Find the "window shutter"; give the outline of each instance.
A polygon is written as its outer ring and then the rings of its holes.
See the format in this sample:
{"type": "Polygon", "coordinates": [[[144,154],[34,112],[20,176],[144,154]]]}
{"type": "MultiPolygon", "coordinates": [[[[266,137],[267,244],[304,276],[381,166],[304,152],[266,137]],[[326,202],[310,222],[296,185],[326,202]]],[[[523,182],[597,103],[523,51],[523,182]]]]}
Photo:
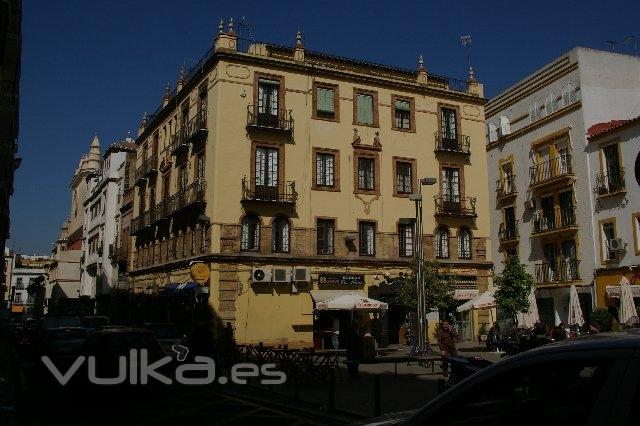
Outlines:
{"type": "Polygon", "coordinates": [[[373,98],[371,95],[359,94],[357,96],[357,120],[359,123],[370,124],[374,124],[373,117],[373,98]]]}
{"type": "Polygon", "coordinates": [[[489,140],[490,143],[493,142],[497,141],[498,137],[497,129],[494,123],[488,123],[487,126],[488,126],[489,140]]]}
{"type": "Polygon", "coordinates": [[[501,116],[500,119],[500,124],[501,136],[505,136],[511,133],[510,124],[509,118],[505,116],[501,116]]]}
{"type": "Polygon", "coordinates": [[[323,112],[330,113],[334,113],[334,90],[326,88],[319,87],[317,90],[317,110],[323,112]]]}

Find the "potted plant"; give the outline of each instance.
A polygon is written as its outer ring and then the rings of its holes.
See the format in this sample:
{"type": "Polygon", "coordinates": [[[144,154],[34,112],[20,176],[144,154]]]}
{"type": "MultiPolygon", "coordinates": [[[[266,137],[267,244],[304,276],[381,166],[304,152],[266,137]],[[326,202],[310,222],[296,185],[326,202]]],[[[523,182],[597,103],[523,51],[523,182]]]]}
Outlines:
{"type": "Polygon", "coordinates": [[[487,333],[486,324],[484,323],[482,323],[479,328],[478,335],[477,334],[478,339],[478,343],[481,343],[486,341],[487,337],[487,333]]]}

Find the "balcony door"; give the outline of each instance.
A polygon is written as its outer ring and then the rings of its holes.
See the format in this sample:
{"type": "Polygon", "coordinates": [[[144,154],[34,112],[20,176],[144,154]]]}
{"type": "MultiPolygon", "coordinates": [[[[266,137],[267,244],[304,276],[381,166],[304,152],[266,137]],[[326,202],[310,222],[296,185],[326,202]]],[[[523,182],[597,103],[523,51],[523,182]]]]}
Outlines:
{"type": "Polygon", "coordinates": [[[543,245],[543,252],[545,259],[545,277],[544,281],[548,282],[556,280],[557,274],[557,266],[556,251],[556,247],[554,243],[548,243],[543,245]]]}
{"type": "Polygon", "coordinates": [[[452,108],[441,108],[441,122],[442,144],[444,149],[451,150],[458,150],[457,120],[456,110],[452,108]]]}
{"type": "Polygon", "coordinates": [[[575,221],[573,203],[573,191],[566,191],[559,194],[559,202],[560,210],[562,225],[564,227],[573,225],[575,221]]]}
{"type": "Polygon", "coordinates": [[[548,196],[541,199],[542,216],[541,220],[542,220],[541,230],[549,230],[555,228],[554,201],[553,196],[548,196]]]}
{"type": "Polygon", "coordinates": [[[274,127],[278,127],[279,95],[280,82],[277,80],[273,80],[264,78],[260,78],[258,82],[258,116],[257,118],[259,126],[274,127]]]}
{"type": "Polygon", "coordinates": [[[279,158],[279,152],[277,148],[263,147],[256,147],[255,168],[255,192],[254,197],[258,199],[273,200],[277,200],[278,192],[279,158]]]}
{"type": "Polygon", "coordinates": [[[605,162],[605,169],[608,191],[612,192],[617,190],[621,187],[620,170],[620,162],[618,148],[616,144],[610,145],[604,148],[603,151],[605,162]]]}
{"type": "Polygon", "coordinates": [[[576,245],[574,240],[568,240],[561,243],[561,249],[563,260],[564,278],[567,280],[574,280],[577,276],[577,261],[576,263],[577,256],[576,249],[576,245]]]}
{"type": "Polygon", "coordinates": [[[559,176],[569,173],[569,152],[567,147],[563,147],[558,149],[558,167],[557,171],[559,176]]]}
{"type": "Polygon", "coordinates": [[[460,209],[460,194],[459,169],[455,168],[442,168],[442,186],[443,206],[446,212],[456,211],[460,209]]]}
{"type": "Polygon", "coordinates": [[[504,194],[510,194],[513,190],[514,186],[513,181],[513,166],[510,162],[502,165],[501,169],[504,181],[501,189],[504,194]]]}
{"type": "Polygon", "coordinates": [[[509,207],[505,208],[504,212],[505,224],[505,238],[515,238],[516,228],[515,208],[512,206],[509,207]]]}

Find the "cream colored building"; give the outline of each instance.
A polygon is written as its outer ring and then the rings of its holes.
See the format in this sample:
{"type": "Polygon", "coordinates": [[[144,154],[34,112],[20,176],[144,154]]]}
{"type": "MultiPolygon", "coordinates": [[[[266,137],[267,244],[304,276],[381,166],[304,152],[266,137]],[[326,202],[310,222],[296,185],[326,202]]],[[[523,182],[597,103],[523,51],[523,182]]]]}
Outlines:
{"type": "MultiPolygon", "coordinates": [[[[136,190],[131,228],[135,241],[131,275],[136,293],[159,294],[167,285],[189,281],[189,262],[202,261],[211,267],[210,303],[219,326],[232,325],[238,343],[288,344],[294,346],[318,345],[326,325],[314,310],[314,303],[346,290],[373,296],[386,281],[409,271],[413,255],[414,227],[400,219],[416,217],[415,205],[407,196],[418,191],[418,178],[437,177],[438,185],[423,187],[426,255],[451,268],[459,280],[457,295],[466,299],[489,287],[490,258],[487,174],[484,141],[484,103],[482,85],[474,79],[460,81],[430,74],[421,62],[416,70],[407,70],[305,50],[299,35],[294,48],[246,41],[221,28],[213,48],[187,76],[181,74],[176,90],[167,94],[158,110],[143,123],[137,142],[136,190]]],[[[388,318],[389,323],[405,319],[388,318]]]]}

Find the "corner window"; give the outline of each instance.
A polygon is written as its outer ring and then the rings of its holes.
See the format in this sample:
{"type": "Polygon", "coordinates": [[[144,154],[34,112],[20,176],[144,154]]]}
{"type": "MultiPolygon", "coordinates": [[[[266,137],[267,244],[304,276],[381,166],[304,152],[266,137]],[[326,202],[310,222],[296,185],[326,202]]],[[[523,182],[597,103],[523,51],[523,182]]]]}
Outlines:
{"type": "Polygon", "coordinates": [[[439,227],[436,233],[436,257],[442,259],[449,258],[449,230],[445,227],[439,227]]]}
{"type": "Polygon", "coordinates": [[[313,100],[313,118],[317,118],[338,121],[338,104],[339,100],[338,95],[338,85],[322,84],[324,83],[318,84],[314,83],[313,100]]]}
{"type": "Polygon", "coordinates": [[[259,251],[260,247],[260,222],[258,217],[254,215],[247,215],[242,219],[241,226],[241,250],[246,251],[259,251]]]}
{"type": "Polygon", "coordinates": [[[322,255],[334,254],[334,243],[335,221],[332,219],[317,219],[317,254],[322,255]]]}
{"type": "Polygon", "coordinates": [[[290,223],[288,219],[284,217],[278,217],[273,221],[272,228],[272,251],[277,252],[288,253],[290,250],[290,231],[291,227],[290,223]]]}
{"type": "Polygon", "coordinates": [[[458,241],[458,257],[461,259],[471,259],[471,239],[472,235],[470,230],[466,228],[462,228],[459,232],[458,241]]]}
{"type": "Polygon", "coordinates": [[[375,256],[375,222],[360,222],[359,227],[359,254],[362,256],[375,256]]]}
{"type": "Polygon", "coordinates": [[[413,253],[414,241],[414,224],[400,224],[398,234],[399,232],[399,257],[412,257],[414,252],[413,253]]]}

